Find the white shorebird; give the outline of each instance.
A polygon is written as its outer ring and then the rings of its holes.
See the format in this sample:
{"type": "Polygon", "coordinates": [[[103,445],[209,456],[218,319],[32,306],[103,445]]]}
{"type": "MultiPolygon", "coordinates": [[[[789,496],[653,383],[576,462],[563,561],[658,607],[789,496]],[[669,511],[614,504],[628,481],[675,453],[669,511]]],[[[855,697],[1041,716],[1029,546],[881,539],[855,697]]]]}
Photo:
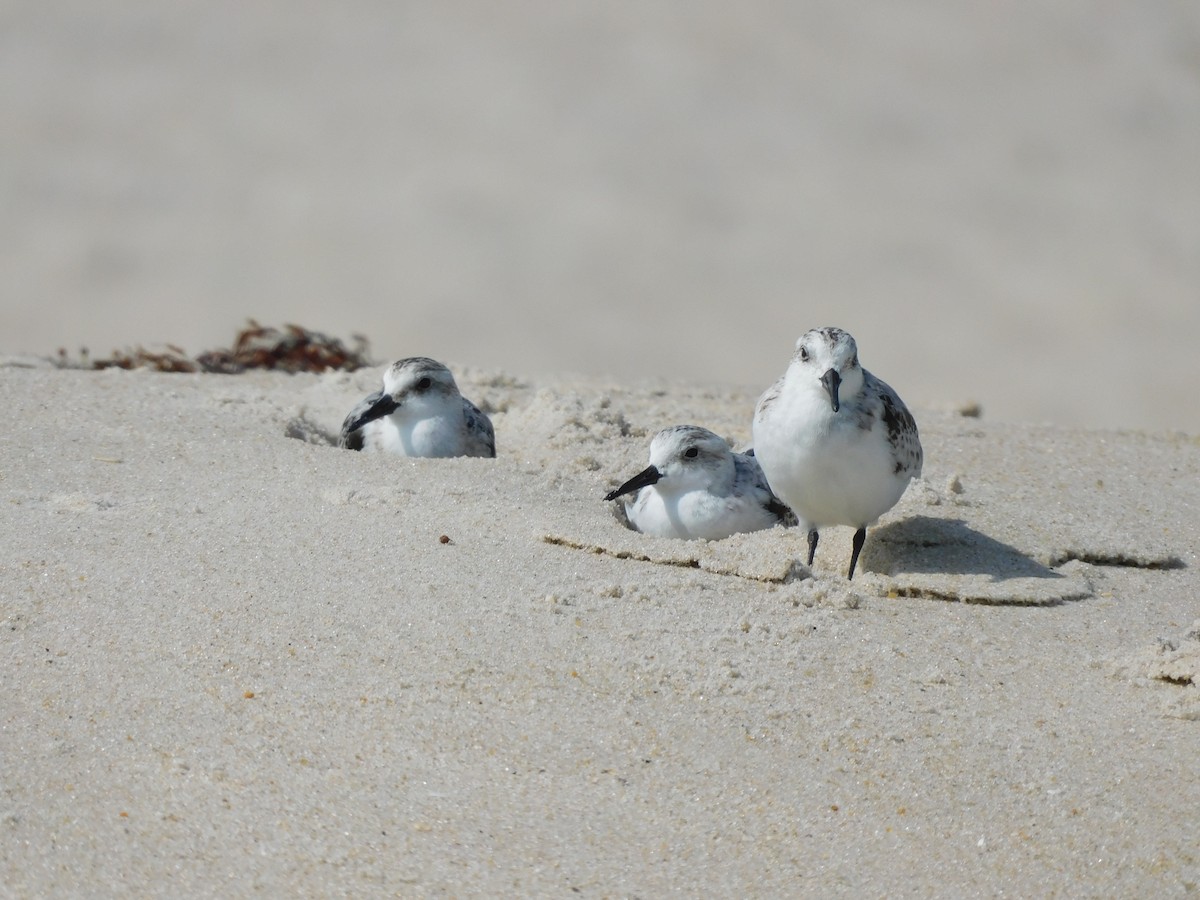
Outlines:
{"type": "Polygon", "coordinates": [[[636,491],[636,497],[625,502],[626,518],[637,531],[660,537],[718,540],[736,533],[754,531],[780,524],[795,524],[795,518],[771,491],[753,454],[734,453],[724,439],[702,427],[682,425],[661,430],[650,442],[650,466],[604,497],[608,502],[636,491]]]}
{"type": "Polygon", "coordinates": [[[773,489],[795,512],[802,526],[808,528],[809,566],[813,561],[821,526],[844,525],[856,528],[848,577],[852,579],[868,526],[897,503],[911,479],[920,476],[923,456],[915,420],[893,389],[860,366],[855,339],[843,330],[827,327],[809,331],[798,340],[788,370],[758,401],[753,424],[755,453],[773,489]]]}
{"type": "Polygon", "coordinates": [[[383,372],[383,389],[368,396],[353,409],[343,424],[339,443],[342,447],[357,450],[386,452],[409,457],[496,457],[493,425],[487,416],[462,396],[450,371],[443,364],[428,358],[416,357],[396,361],[383,372]]]}

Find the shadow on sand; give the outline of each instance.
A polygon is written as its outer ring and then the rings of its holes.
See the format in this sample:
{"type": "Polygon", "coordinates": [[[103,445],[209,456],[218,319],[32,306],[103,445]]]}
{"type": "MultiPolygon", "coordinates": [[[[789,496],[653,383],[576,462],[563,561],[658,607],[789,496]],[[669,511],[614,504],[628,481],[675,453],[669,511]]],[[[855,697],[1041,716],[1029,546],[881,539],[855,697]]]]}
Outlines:
{"type": "Polygon", "coordinates": [[[1063,575],[1015,548],[975,530],[959,519],[947,519],[925,516],[915,516],[871,530],[863,555],[863,562],[869,570],[889,574],[971,575],[988,577],[994,581],[1022,578],[1061,579],[1063,575]]]}

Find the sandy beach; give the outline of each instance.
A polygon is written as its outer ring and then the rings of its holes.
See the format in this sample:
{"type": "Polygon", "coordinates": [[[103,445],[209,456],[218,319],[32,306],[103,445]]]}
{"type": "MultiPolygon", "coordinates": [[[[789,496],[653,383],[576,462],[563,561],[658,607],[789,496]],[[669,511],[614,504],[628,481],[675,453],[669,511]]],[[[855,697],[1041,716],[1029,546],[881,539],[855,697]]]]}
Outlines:
{"type": "Polygon", "coordinates": [[[17,354],[177,343],[193,354],[227,342],[246,317],[368,337],[381,356],[423,355],[544,377],[665,378],[763,387],[775,379],[789,343],[810,327],[839,325],[859,338],[867,368],[891,375],[908,401],[929,406],[977,401],[995,421],[1200,432],[1197,404],[1200,262],[1199,6],[1192,0],[1070,8],[1023,0],[993,10],[936,0],[896,9],[887,4],[716,2],[575,5],[536,0],[500,5],[472,0],[400,5],[270,0],[185,4],[58,0],[5,10],[0,153],[0,351],[17,354]]]}
{"type": "Polygon", "coordinates": [[[1070,8],[1025,0],[986,9],[952,3],[552,3],[105,3],[59,0],[0,11],[0,399],[7,416],[0,452],[0,896],[1185,897],[1200,892],[1200,356],[1199,6],[1192,0],[1070,8]],[[782,528],[711,543],[650,539],[624,528],[602,496],[645,465],[649,437],[667,424],[700,424],[744,447],[757,395],[782,373],[796,336],[822,324],[853,332],[865,367],[891,383],[916,414],[926,455],[923,475],[869,535],[854,582],[846,582],[851,530],[826,530],[814,569],[801,565],[805,535],[782,528]],[[349,409],[378,384],[381,366],[321,374],[187,374],[55,367],[54,354],[176,344],[189,354],[227,345],[248,317],[367,338],[376,361],[424,354],[444,361],[496,424],[497,459],[404,460],[338,450],[331,441],[349,409]]]}
{"type": "Polygon", "coordinates": [[[804,536],[783,528],[712,543],[648,539],[623,528],[600,497],[643,460],[649,437],[665,419],[702,422],[737,441],[747,439],[753,395],[713,385],[550,381],[459,367],[464,392],[493,413],[500,448],[497,460],[403,460],[338,450],[325,440],[379,373],[196,375],[33,368],[8,363],[0,383],[13,424],[0,447],[6,542],[1,566],[3,882],[10,896],[137,895],[857,895],[1186,896],[1200,884],[1200,781],[1195,766],[1200,710],[1200,625],[1196,618],[1200,441],[1192,437],[1007,426],[918,407],[927,460],[925,475],[870,535],[857,578],[844,581],[850,530],[830,529],[813,573],[796,564],[804,536]]]}

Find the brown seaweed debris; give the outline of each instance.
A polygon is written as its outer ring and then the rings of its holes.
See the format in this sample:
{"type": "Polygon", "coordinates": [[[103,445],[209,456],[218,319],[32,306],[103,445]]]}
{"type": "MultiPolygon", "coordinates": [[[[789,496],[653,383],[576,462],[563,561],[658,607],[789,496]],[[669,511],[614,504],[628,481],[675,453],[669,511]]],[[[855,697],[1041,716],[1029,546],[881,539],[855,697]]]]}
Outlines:
{"type": "MultiPolygon", "coordinates": [[[[261,325],[252,318],[236,337],[232,348],[209,350],[191,359],[179,346],[168,345],[161,351],[151,351],[139,346],[131,350],[115,351],[111,358],[90,361],[86,351],[82,352],[79,367],[95,369],[120,368],[127,369],[148,368],[164,372],[196,372],[234,374],[251,369],[273,369],[288,372],[321,372],[331,369],[351,371],[373,364],[368,357],[368,341],[361,335],[353,335],[353,346],[348,347],[339,339],[289,323],[282,329],[261,325]]],[[[59,366],[72,366],[64,350],[59,350],[59,366]]]]}

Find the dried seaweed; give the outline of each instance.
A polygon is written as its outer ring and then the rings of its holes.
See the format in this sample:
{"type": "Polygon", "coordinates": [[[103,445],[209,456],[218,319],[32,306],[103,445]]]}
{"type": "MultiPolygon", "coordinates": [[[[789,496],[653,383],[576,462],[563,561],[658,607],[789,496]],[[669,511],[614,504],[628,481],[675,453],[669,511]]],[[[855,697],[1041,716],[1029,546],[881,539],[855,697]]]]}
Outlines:
{"type": "Polygon", "coordinates": [[[71,360],[64,348],[59,350],[58,363],[63,368],[122,369],[148,368],[163,372],[236,374],[251,369],[271,369],[289,372],[322,372],[330,369],[351,371],[373,364],[368,356],[368,341],[361,335],[354,335],[352,346],[348,347],[339,339],[290,323],[281,329],[261,325],[252,318],[237,335],[232,347],[206,351],[192,358],[181,348],[172,344],[153,351],[140,347],[114,352],[110,358],[91,360],[87,348],[81,349],[79,361],[71,360]]]}

